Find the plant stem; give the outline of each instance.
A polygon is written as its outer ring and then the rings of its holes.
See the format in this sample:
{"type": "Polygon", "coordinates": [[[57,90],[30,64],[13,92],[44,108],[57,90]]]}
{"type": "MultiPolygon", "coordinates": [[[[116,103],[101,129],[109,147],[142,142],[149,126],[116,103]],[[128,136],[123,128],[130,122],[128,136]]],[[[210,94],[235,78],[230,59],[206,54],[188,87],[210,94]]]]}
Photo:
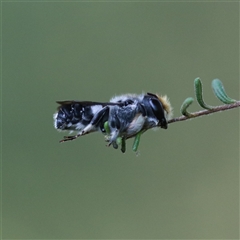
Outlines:
{"type": "Polygon", "coordinates": [[[208,110],[202,110],[197,112],[191,113],[191,117],[182,116],[175,118],[172,119],[168,121],[168,124],[176,122],[183,121],[198,117],[205,115],[208,115],[217,112],[229,110],[235,108],[240,107],[240,101],[236,101],[235,103],[227,104],[214,107],[212,109],[208,110]]]}

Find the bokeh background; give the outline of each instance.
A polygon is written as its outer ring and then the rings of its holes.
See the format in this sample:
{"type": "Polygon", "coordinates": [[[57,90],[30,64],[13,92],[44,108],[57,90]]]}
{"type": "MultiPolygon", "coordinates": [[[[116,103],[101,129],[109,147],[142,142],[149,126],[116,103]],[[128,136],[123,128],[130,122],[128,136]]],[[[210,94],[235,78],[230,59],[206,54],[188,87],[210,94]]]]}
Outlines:
{"type": "MultiPolygon", "coordinates": [[[[138,155],[131,151],[132,140],[128,140],[126,153],[106,147],[102,134],[91,134],[75,141],[59,144],[59,140],[66,134],[57,132],[53,127],[52,116],[57,107],[56,100],[83,100],[108,101],[114,94],[151,92],[168,95],[174,108],[174,116],[180,116],[179,110],[184,98],[194,97],[193,80],[199,76],[203,82],[205,101],[211,105],[221,105],[211,91],[211,81],[215,78],[221,79],[227,92],[232,98],[239,99],[239,3],[223,2],[55,2],[2,2],[2,111],[3,115],[2,140],[2,239],[134,239],[192,238],[203,239],[239,239],[239,110],[237,109],[170,125],[168,130],[149,131],[142,136],[138,155]]],[[[196,102],[189,109],[195,111],[201,109],[196,102]]]]}

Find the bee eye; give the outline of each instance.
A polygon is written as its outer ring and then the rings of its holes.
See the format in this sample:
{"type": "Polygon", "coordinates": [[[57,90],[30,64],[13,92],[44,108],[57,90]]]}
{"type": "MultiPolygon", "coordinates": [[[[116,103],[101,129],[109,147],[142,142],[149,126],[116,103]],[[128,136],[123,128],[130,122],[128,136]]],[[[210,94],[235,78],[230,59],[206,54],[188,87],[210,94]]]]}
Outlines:
{"type": "Polygon", "coordinates": [[[167,128],[167,122],[165,118],[164,111],[163,107],[160,101],[156,99],[150,99],[149,103],[150,103],[152,110],[154,114],[159,121],[162,128],[167,128]]]}
{"type": "Polygon", "coordinates": [[[158,119],[160,119],[165,116],[164,115],[162,104],[156,99],[150,99],[150,102],[149,100],[152,109],[155,115],[158,119]]]}

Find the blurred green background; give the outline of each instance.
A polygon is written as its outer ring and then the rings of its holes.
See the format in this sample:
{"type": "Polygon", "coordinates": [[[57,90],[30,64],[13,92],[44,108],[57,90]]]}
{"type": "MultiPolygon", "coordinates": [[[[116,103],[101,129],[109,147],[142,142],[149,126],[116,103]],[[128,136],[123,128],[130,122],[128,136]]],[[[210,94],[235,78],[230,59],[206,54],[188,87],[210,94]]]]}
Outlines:
{"type": "MultiPolygon", "coordinates": [[[[57,107],[56,100],[83,100],[108,101],[114,94],[152,92],[168,95],[174,108],[174,116],[180,116],[179,110],[184,98],[194,97],[193,80],[199,76],[203,82],[205,101],[211,105],[221,105],[211,91],[211,81],[215,78],[221,79],[229,96],[239,100],[239,3],[184,2],[43,2],[2,2],[2,99],[3,103],[2,154],[2,202],[2,234],[3,239],[94,239],[98,238],[147,239],[177,238],[228,239],[239,238],[239,109],[170,125],[168,130],[149,131],[142,136],[138,156],[131,150],[132,140],[128,140],[126,153],[106,147],[102,134],[91,134],[75,141],[59,144],[59,140],[66,134],[54,130],[52,116],[57,107]]],[[[195,111],[201,109],[196,102],[189,109],[195,111]]]]}

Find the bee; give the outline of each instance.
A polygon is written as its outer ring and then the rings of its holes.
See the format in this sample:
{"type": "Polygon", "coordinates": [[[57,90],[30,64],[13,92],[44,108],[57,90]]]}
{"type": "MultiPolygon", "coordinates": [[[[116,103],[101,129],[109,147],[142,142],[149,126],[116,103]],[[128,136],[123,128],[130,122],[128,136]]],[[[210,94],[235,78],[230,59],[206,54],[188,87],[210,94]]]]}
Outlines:
{"type": "Polygon", "coordinates": [[[66,136],[59,142],[63,142],[76,139],[81,136],[94,132],[100,132],[105,135],[105,139],[108,143],[108,146],[113,145],[113,147],[117,149],[120,144],[122,152],[125,152],[125,141],[130,138],[135,137],[135,139],[148,129],[159,127],[165,129],[168,127],[168,120],[170,120],[172,116],[172,107],[166,95],[162,97],[152,93],[147,93],[145,94],[125,94],[111,98],[109,102],[76,101],[56,101],[59,105],[57,111],[54,115],[54,127],[59,130],[66,130],[72,132],[77,130],[77,134],[72,136],[66,136]]]}

